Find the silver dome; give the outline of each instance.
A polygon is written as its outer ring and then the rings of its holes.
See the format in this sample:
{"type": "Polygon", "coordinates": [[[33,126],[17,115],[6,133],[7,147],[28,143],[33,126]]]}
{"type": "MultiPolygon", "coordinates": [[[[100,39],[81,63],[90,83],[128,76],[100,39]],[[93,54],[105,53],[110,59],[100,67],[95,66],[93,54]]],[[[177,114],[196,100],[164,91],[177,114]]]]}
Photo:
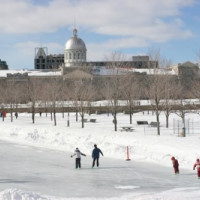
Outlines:
{"type": "Polygon", "coordinates": [[[86,50],[86,46],[82,39],[78,38],[77,34],[77,30],[75,28],[73,31],[73,37],[72,37],[67,41],[65,46],[65,50],[86,50]]]}

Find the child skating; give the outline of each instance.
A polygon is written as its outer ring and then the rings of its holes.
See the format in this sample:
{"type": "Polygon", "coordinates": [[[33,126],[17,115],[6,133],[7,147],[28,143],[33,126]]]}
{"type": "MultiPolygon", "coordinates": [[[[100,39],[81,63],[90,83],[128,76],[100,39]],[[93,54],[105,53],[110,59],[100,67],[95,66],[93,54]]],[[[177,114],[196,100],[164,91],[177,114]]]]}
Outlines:
{"type": "Polygon", "coordinates": [[[179,164],[177,159],[174,158],[176,157],[173,157],[171,158],[174,170],[175,174],[179,174],[179,164]]]}
{"type": "Polygon", "coordinates": [[[86,155],[81,152],[78,148],[76,148],[74,154],[71,155],[71,157],[75,157],[74,156],[76,157],[75,162],[75,168],[78,169],[76,168],[81,168],[81,155],[86,156],[86,155]]]}
{"type": "Polygon", "coordinates": [[[193,169],[194,171],[196,167],[197,170],[197,175],[199,179],[200,177],[200,160],[198,159],[196,159],[196,161],[193,167],[193,169]]]}

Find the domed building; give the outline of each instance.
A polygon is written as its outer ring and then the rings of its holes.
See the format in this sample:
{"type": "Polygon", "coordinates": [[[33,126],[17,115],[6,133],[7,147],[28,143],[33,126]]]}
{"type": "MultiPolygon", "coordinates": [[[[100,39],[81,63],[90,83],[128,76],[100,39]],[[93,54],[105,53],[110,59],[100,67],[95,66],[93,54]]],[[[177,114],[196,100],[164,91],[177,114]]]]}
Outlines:
{"type": "MultiPolygon", "coordinates": [[[[64,54],[53,54],[48,55],[48,51],[47,47],[41,47],[35,48],[35,52],[34,67],[35,69],[44,70],[49,70],[49,71],[53,70],[55,71],[56,69],[61,70],[63,75],[67,74],[75,70],[82,71],[86,71],[91,74],[99,76],[100,75],[107,75],[114,72],[108,68],[113,65],[113,61],[114,60],[108,61],[91,61],[87,62],[87,51],[86,46],[83,40],[77,36],[77,29],[73,29],[73,33],[72,37],[67,40],[64,50],[64,54]]],[[[121,68],[129,68],[146,69],[153,68],[157,62],[149,60],[149,56],[132,56],[132,60],[124,61],[114,61],[117,66],[121,66],[121,68]]]]}
{"type": "Polygon", "coordinates": [[[74,29],[73,31],[73,35],[66,43],[64,53],[64,63],[65,67],[73,67],[82,66],[82,64],[86,62],[86,53],[87,51],[86,46],[84,42],[81,38],[78,37],[77,33],[77,29],[74,29]]]}

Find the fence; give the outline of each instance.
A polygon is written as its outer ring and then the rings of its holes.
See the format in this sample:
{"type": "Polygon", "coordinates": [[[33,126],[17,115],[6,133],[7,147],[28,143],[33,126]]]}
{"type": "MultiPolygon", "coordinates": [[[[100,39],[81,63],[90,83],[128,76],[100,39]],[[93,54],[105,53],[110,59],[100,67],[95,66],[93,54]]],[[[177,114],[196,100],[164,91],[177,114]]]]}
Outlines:
{"type": "Polygon", "coordinates": [[[192,134],[200,134],[200,122],[198,121],[193,120],[195,119],[185,119],[185,127],[183,124],[182,120],[178,120],[174,119],[173,122],[173,133],[178,135],[179,137],[180,135],[183,130],[184,127],[185,129],[185,134],[186,136],[192,134]]]}

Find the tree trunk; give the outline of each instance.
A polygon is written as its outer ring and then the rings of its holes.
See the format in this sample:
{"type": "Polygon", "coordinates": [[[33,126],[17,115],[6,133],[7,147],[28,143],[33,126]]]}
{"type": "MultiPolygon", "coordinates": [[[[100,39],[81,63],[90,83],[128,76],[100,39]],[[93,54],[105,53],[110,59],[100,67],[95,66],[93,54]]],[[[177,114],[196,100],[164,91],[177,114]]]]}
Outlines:
{"type": "Polygon", "coordinates": [[[117,121],[116,112],[114,115],[114,121],[115,131],[117,131],[117,121]]]}
{"type": "Polygon", "coordinates": [[[55,104],[53,110],[54,122],[54,126],[58,125],[57,124],[56,119],[56,111],[55,104]]]}
{"type": "Polygon", "coordinates": [[[35,103],[33,101],[32,106],[32,121],[34,125],[35,122],[35,103]]]}
{"type": "Polygon", "coordinates": [[[132,124],[132,107],[130,102],[129,108],[129,112],[130,120],[130,124],[132,124]]]}
{"type": "Polygon", "coordinates": [[[78,111],[76,109],[76,122],[78,122],[78,111]]]}
{"type": "Polygon", "coordinates": [[[166,117],[166,128],[169,128],[169,112],[167,110],[166,117]]]}
{"type": "Polygon", "coordinates": [[[10,106],[10,110],[11,118],[11,122],[13,122],[13,108],[11,103],[10,106]]]}
{"type": "Polygon", "coordinates": [[[115,107],[113,118],[114,116],[114,130],[117,131],[117,114],[116,109],[115,107]]]}
{"type": "Polygon", "coordinates": [[[47,104],[45,100],[45,106],[46,118],[47,116],[47,104]]]}
{"type": "Polygon", "coordinates": [[[182,129],[183,133],[183,137],[187,136],[186,135],[185,124],[185,114],[186,113],[182,112],[182,118],[183,128],[182,129]]]}
{"type": "Polygon", "coordinates": [[[84,115],[83,111],[81,115],[82,123],[82,128],[84,128],[84,115]]]}
{"type": "Polygon", "coordinates": [[[160,127],[159,116],[159,112],[160,111],[156,110],[156,114],[157,124],[157,135],[160,135],[160,127]]]}
{"type": "Polygon", "coordinates": [[[62,118],[64,118],[64,105],[62,108],[62,118]]]}
{"type": "Polygon", "coordinates": [[[53,121],[53,119],[52,108],[51,109],[51,121],[53,121]]]}

